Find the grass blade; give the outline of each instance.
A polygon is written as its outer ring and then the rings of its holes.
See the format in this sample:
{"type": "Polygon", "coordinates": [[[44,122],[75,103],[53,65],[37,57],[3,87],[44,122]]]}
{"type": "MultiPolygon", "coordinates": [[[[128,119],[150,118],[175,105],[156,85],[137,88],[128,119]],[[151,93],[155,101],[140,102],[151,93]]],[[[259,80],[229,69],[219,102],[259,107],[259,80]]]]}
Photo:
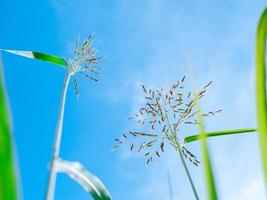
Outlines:
{"type": "Polygon", "coordinates": [[[66,96],[70,78],[71,78],[71,74],[68,72],[67,71],[65,78],[63,86],[62,95],[61,95],[59,111],[57,125],[55,137],[55,140],[53,148],[52,160],[50,172],[49,177],[48,185],[47,189],[46,200],[49,200],[54,199],[54,195],[56,183],[56,178],[57,174],[55,170],[55,162],[59,155],[61,142],[63,126],[63,122],[65,109],[66,96]]]}
{"type": "Polygon", "coordinates": [[[95,200],[111,200],[111,197],[109,193],[103,184],[98,178],[87,171],[80,163],[76,162],[65,161],[63,160],[57,159],[55,163],[55,167],[57,172],[60,172],[68,174],[69,176],[77,182],[87,191],[91,194],[94,199],[95,200]]]}
{"type": "Polygon", "coordinates": [[[1,57],[0,60],[0,199],[11,200],[16,200],[18,197],[16,181],[15,164],[13,157],[12,139],[9,119],[8,106],[5,94],[3,79],[1,61],[1,57]]]}
{"type": "Polygon", "coordinates": [[[218,199],[217,194],[215,182],[213,174],[212,167],[209,154],[208,146],[206,140],[207,136],[205,133],[205,129],[203,121],[200,110],[200,106],[198,105],[199,106],[199,110],[198,115],[200,135],[202,151],[203,156],[203,160],[205,175],[208,192],[208,199],[211,200],[216,200],[218,199]]]}
{"type": "Polygon", "coordinates": [[[25,57],[33,59],[41,60],[44,61],[59,65],[65,67],[67,67],[67,62],[63,58],[56,56],[39,52],[28,51],[10,50],[0,49],[1,50],[10,53],[25,57]]]}
{"type": "MultiPolygon", "coordinates": [[[[207,136],[205,132],[205,126],[203,120],[203,116],[201,111],[201,107],[199,101],[199,100],[196,101],[196,105],[197,111],[196,110],[197,120],[197,124],[199,127],[199,137],[201,142],[202,156],[202,161],[204,170],[204,174],[207,192],[207,199],[210,200],[217,200],[218,198],[216,187],[216,185],[213,173],[211,160],[210,159],[209,151],[207,143],[207,136]]],[[[193,91],[195,91],[195,86],[194,81],[192,81],[192,85],[193,91]]],[[[194,93],[195,96],[199,95],[198,94],[194,92],[194,93]]],[[[196,79],[191,79],[194,80],[196,79]]]]}
{"type": "Polygon", "coordinates": [[[267,8],[266,8],[261,16],[260,20],[259,21],[257,33],[256,50],[256,89],[257,117],[257,121],[259,137],[259,141],[261,152],[263,167],[265,177],[265,181],[267,184],[267,116],[266,93],[266,65],[265,61],[266,49],[266,45],[267,23],[267,8]]]}
{"type": "MultiPolygon", "coordinates": [[[[210,132],[205,133],[206,137],[209,137],[224,136],[237,134],[246,133],[255,132],[258,130],[254,128],[249,128],[247,129],[242,129],[226,130],[210,132]]],[[[184,142],[185,144],[188,143],[199,140],[200,138],[201,140],[201,134],[199,133],[197,134],[196,134],[185,137],[184,142]]]]}

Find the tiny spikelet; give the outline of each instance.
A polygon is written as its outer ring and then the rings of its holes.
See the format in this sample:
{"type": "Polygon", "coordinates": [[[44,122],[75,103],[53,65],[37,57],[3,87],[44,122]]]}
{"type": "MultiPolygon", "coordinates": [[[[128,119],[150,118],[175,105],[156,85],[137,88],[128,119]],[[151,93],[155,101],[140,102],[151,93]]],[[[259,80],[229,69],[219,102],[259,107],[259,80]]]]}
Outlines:
{"type": "Polygon", "coordinates": [[[204,90],[206,90],[212,83],[212,81],[210,81],[205,87],[204,85],[204,90]]]}
{"type": "Polygon", "coordinates": [[[222,109],[215,111],[215,113],[219,113],[223,111],[222,109]]]}
{"type": "Polygon", "coordinates": [[[83,75],[83,76],[96,82],[97,82],[99,81],[95,78],[85,73],[81,72],[79,73],[83,75]]]}
{"type": "Polygon", "coordinates": [[[136,134],[135,133],[130,131],[129,133],[133,136],[136,137],[138,135],[136,134]]]}
{"type": "Polygon", "coordinates": [[[142,151],[141,150],[145,147],[146,142],[143,142],[140,146],[138,150],[138,153],[142,151]]]}
{"type": "Polygon", "coordinates": [[[79,95],[78,86],[78,82],[77,77],[75,74],[74,81],[74,83],[75,93],[77,97],[79,95]]]}
{"type": "Polygon", "coordinates": [[[147,143],[146,144],[147,147],[149,147],[153,145],[157,140],[152,140],[154,141],[151,141],[147,143]]]}
{"type": "Polygon", "coordinates": [[[180,81],[183,83],[186,77],[187,76],[183,76],[182,80],[180,81]]]}
{"type": "Polygon", "coordinates": [[[198,161],[196,156],[190,152],[187,148],[186,149],[184,145],[182,148],[182,152],[185,158],[187,159],[196,166],[199,166],[200,162],[201,161],[198,161]]]}
{"type": "Polygon", "coordinates": [[[190,98],[191,94],[191,92],[189,92],[187,98],[190,98]]]}
{"type": "Polygon", "coordinates": [[[162,152],[164,152],[164,142],[165,141],[161,142],[160,147],[162,152]]]}
{"type": "Polygon", "coordinates": [[[157,137],[159,135],[150,133],[136,132],[130,132],[136,136],[138,135],[141,136],[153,137],[157,137]]]}
{"type": "Polygon", "coordinates": [[[114,152],[118,147],[118,145],[116,145],[111,149],[110,153],[114,152]]]}
{"type": "Polygon", "coordinates": [[[144,85],[142,85],[143,90],[146,94],[147,92],[147,91],[144,85]]]}

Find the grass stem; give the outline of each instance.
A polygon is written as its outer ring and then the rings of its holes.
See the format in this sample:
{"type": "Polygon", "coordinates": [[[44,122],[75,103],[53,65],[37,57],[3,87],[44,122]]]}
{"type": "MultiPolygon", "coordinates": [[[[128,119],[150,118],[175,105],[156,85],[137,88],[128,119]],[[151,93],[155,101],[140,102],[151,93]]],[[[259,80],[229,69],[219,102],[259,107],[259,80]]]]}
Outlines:
{"type": "Polygon", "coordinates": [[[175,139],[176,143],[176,149],[178,152],[184,168],[188,179],[190,183],[192,189],[196,200],[199,200],[199,197],[195,186],[189,170],[186,164],[186,162],[184,158],[180,148],[179,145],[175,139]]]}
{"type": "Polygon", "coordinates": [[[52,162],[51,165],[49,178],[46,196],[46,200],[53,200],[55,191],[56,178],[55,161],[58,157],[59,156],[61,140],[62,134],[63,122],[65,105],[66,95],[69,82],[71,75],[70,71],[68,71],[65,77],[62,94],[60,102],[60,106],[59,111],[57,126],[55,137],[55,142],[53,148],[52,162]]]}
{"type": "Polygon", "coordinates": [[[189,170],[187,166],[181,150],[180,145],[177,140],[178,140],[176,136],[177,136],[177,134],[175,130],[171,127],[169,119],[167,113],[166,115],[166,111],[163,109],[162,108],[162,112],[165,119],[167,120],[168,124],[169,127],[173,137],[173,142],[175,146],[175,147],[178,152],[184,168],[192,189],[196,200],[199,200],[199,197],[193,181],[189,170]]]}

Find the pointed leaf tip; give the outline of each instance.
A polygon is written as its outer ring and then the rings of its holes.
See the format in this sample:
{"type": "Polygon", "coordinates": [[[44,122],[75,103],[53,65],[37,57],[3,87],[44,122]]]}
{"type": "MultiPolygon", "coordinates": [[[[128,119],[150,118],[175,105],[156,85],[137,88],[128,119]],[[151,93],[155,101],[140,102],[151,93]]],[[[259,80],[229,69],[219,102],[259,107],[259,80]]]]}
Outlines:
{"type": "Polygon", "coordinates": [[[39,52],[28,51],[12,50],[0,49],[2,51],[3,51],[14,54],[24,57],[30,58],[33,59],[40,60],[48,62],[59,65],[65,67],[67,67],[67,63],[66,60],[60,57],[52,55],[39,52]]]}

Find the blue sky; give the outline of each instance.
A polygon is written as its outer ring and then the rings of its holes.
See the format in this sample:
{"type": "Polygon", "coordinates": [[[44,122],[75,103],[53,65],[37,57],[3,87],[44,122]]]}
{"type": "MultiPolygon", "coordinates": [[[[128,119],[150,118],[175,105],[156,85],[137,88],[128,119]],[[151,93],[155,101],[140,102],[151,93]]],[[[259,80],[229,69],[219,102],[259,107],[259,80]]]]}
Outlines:
{"type": "MultiPolygon", "coordinates": [[[[86,38],[91,32],[95,34],[95,45],[100,55],[104,55],[105,59],[102,63],[104,70],[98,84],[79,77],[80,95],[77,100],[72,83],[68,91],[62,143],[60,156],[65,159],[79,161],[90,171],[102,179],[115,200],[157,200],[168,199],[167,170],[171,175],[176,199],[193,199],[192,193],[176,153],[171,149],[160,159],[155,161],[152,165],[146,166],[142,156],[131,155],[124,148],[112,154],[108,153],[113,145],[113,140],[123,132],[135,127],[127,119],[140,103],[141,93],[139,85],[143,83],[150,86],[157,86],[164,82],[174,82],[184,75],[189,76],[188,65],[193,66],[198,85],[203,85],[210,80],[214,80],[214,84],[203,102],[203,110],[224,109],[223,113],[206,121],[206,127],[209,131],[223,129],[255,127],[254,70],[254,56],[255,32],[258,19],[266,4],[263,0],[251,1],[247,0],[225,1],[214,0],[196,1],[191,0],[183,1],[166,0],[102,1],[30,0],[26,1],[2,0],[0,10],[1,25],[0,40],[0,48],[41,51],[61,56],[71,56],[75,38],[86,38]]],[[[20,171],[22,192],[24,199],[42,199],[45,193],[48,174],[47,166],[50,159],[54,137],[59,101],[65,70],[54,65],[10,55],[3,55],[6,84],[12,109],[14,135],[20,171]]],[[[264,188],[256,134],[209,139],[214,169],[221,199],[265,199],[264,188]]],[[[57,180],[56,199],[70,200],[75,199],[90,199],[89,195],[67,176],[60,173],[57,180]]],[[[205,200],[205,189],[203,180],[202,167],[197,168],[189,165],[201,197],[205,200]]],[[[188,147],[201,157],[199,143],[193,143],[188,147]]]]}

